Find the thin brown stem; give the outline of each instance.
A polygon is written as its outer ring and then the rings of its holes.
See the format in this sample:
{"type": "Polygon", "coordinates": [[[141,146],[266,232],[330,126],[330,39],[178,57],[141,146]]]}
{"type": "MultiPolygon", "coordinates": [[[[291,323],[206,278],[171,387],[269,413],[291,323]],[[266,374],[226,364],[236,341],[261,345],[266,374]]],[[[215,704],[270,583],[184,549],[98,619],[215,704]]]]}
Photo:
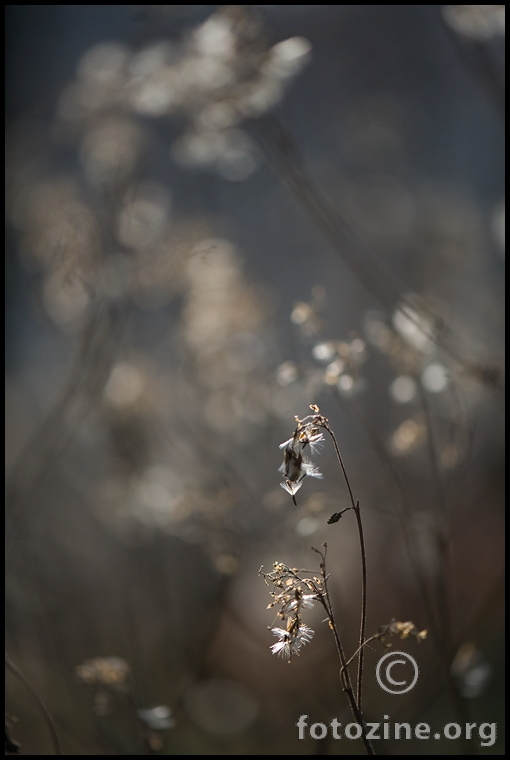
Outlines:
{"type": "MultiPolygon", "coordinates": [[[[427,439],[429,456],[436,487],[439,509],[436,509],[437,519],[436,536],[436,544],[441,565],[441,570],[437,587],[442,627],[443,647],[441,648],[447,688],[454,708],[457,712],[461,722],[469,723],[470,718],[469,709],[467,701],[459,691],[458,686],[451,672],[451,665],[456,649],[452,633],[450,612],[449,583],[451,575],[450,568],[450,556],[449,552],[451,545],[449,530],[450,517],[443,488],[443,482],[439,465],[439,454],[433,427],[433,418],[426,394],[418,383],[427,422],[427,439]]],[[[468,741],[464,741],[464,754],[477,754],[476,747],[468,741]]]]}
{"type": "Polygon", "coordinates": [[[360,645],[360,649],[358,663],[357,688],[357,699],[360,710],[362,709],[362,681],[363,671],[364,651],[363,646],[365,642],[366,617],[367,613],[367,583],[366,560],[366,554],[363,529],[362,524],[359,503],[359,499],[354,510],[357,523],[359,536],[362,568],[362,593],[361,610],[360,637],[359,641],[360,645]]]}
{"type": "Polygon", "coordinates": [[[381,634],[377,633],[370,637],[364,641],[362,647],[358,647],[346,663],[347,668],[356,657],[360,651],[360,650],[373,641],[381,639],[381,634]]]}
{"type": "Polygon", "coordinates": [[[423,569],[415,536],[410,525],[411,507],[405,489],[398,471],[376,427],[364,412],[360,404],[355,399],[351,399],[351,404],[347,405],[343,403],[340,394],[336,391],[334,398],[348,415],[365,428],[375,451],[379,458],[382,466],[390,473],[401,499],[393,500],[394,508],[401,528],[404,545],[408,558],[426,613],[429,627],[436,633],[440,631],[441,622],[438,618],[439,614],[435,607],[431,590],[428,585],[423,569]]]}
{"type": "Polygon", "coordinates": [[[362,739],[366,753],[369,755],[375,755],[374,750],[367,736],[367,731],[363,715],[355,697],[348,669],[348,665],[353,658],[347,661],[335,620],[327,585],[327,576],[325,566],[325,557],[323,557],[321,567],[324,585],[324,596],[320,594],[319,598],[327,613],[329,619],[330,627],[333,632],[338,653],[341,665],[340,672],[340,678],[343,689],[346,693],[353,716],[362,728],[362,739]]]}
{"type": "Polygon", "coordinates": [[[359,500],[355,502],[352,490],[338,445],[336,438],[327,421],[321,425],[330,435],[333,441],[338,460],[340,465],[346,482],[350,497],[352,506],[356,516],[360,545],[362,576],[361,603],[361,613],[359,643],[359,651],[357,681],[357,706],[362,713],[362,681],[363,675],[364,653],[363,647],[365,638],[367,607],[367,584],[366,553],[363,528],[360,511],[359,500]]]}
{"type": "Polygon", "coordinates": [[[37,704],[42,714],[51,735],[55,755],[63,755],[60,746],[53,719],[47,707],[41,698],[26,678],[6,653],[5,656],[5,662],[7,667],[23,684],[34,700],[37,704]]]}

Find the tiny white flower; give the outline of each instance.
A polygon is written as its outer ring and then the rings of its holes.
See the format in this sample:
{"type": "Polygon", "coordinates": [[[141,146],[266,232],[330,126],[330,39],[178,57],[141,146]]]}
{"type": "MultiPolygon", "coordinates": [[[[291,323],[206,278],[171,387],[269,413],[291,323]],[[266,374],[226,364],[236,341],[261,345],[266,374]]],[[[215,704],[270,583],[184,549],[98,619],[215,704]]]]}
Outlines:
{"type": "Polygon", "coordinates": [[[320,431],[317,430],[307,435],[306,442],[310,447],[312,455],[318,454],[321,450],[325,439],[323,435],[320,431]]]}
{"type": "Polygon", "coordinates": [[[307,460],[303,460],[302,469],[305,475],[322,479],[323,476],[316,465],[311,462],[307,460]]]}
{"type": "Polygon", "coordinates": [[[307,473],[302,474],[303,458],[298,446],[296,451],[293,444],[288,446],[284,450],[284,460],[279,470],[285,477],[285,479],[294,482],[299,481],[307,473]]]}
{"type": "Polygon", "coordinates": [[[310,461],[302,456],[299,446],[293,438],[285,444],[284,453],[284,460],[278,471],[284,475],[284,481],[280,484],[290,495],[294,496],[301,486],[304,479],[307,475],[311,477],[322,478],[322,475],[316,466],[310,461]]]}
{"type": "Polygon", "coordinates": [[[308,443],[312,455],[319,454],[325,439],[321,431],[316,428],[305,429],[300,432],[296,439],[295,435],[278,446],[281,449],[285,449],[289,447],[293,449],[303,450],[308,443]]]}
{"type": "Polygon", "coordinates": [[[303,451],[308,444],[312,454],[318,453],[324,441],[323,435],[319,428],[311,423],[307,424],[297,428],[293,436],[278,447],[284,452],[284,460],[279,470],[284,476],[284,480],[280,485],[294,498],[306,476],[322,478],[320,471],[310,460],[303,456],[303,451]]]}
{"type": "Polygon", "coordinates": [[[301,594],[290,600],[282,606],[282,613],[286,615],[289,613],[297,611],[301,608],[312,608],[317,597],[313,594],[301,594]]]}
{"type": "Polygon", "coordinates": [[[297,493],[301,486],[305,476],[305,473],[303,473],[300,478],[297,482],[293,482],[289,480],[285,480],[280,483],[280,486],[285,490],[292,496],[293,496],[297,493]]]}
{"type": "Polygon", "coordinates": [[[291,659],[292,655],[299,655],[301,647],[310,641],[315,632],[305,624],[299,623],[296,618],[289,631],[279,628],[272,628],[272,633],[280,639],[278,642],[270,647],[273,654],[276,654],[284,659],[291,659]]]}
{"type": "Polygon", "coordinates": [[[310,627],[305,624],[301,624],[298,631],[296,636],[296,640],[300,647],[305,644],[309,642],[314,637],[314,631],[310,627]]]}
{"type": "MultiPolygon", "coordinates": [[[[277,627],[271,629],[271,632],[281,640],[279,641],[284,641],[290,638],[289,633],[285,630],[281,628],[277,627]]],[[[275,646],[277,645],[272,645],[275,646]]]]}
{"type": "Polygon", "coordinates": [[[277,643],[273,644],[270,648],[273,654],[276,654],[284,659],[291,659],[292,654],[299,654],[299,646],[296,647],[293,642],[289,633],[283,629],[279,628],[273,628],[272,633],[280,639],[277,643]]]}
{"type": "MultiPolygon", "coordinates": [[[[270,647],[273,654],[276,654],[284,659],[291,659],[292,653],[292,649],[291,644],[289,640],[283,640],[278,642],[270,647]]],[[[298,654],[299,652],[295,650],[294,654],[298,654]]]]}

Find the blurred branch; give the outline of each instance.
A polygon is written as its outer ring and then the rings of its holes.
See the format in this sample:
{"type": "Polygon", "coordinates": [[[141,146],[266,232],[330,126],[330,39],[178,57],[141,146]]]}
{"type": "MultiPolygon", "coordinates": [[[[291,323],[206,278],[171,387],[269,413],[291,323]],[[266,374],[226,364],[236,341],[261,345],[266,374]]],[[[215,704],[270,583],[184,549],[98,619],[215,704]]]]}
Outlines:
{"type": "Polygon", "coordinates": [[[65,388],[56,404],[22,449],[7,478],[6,501],[12,510],[8,515],[12,525],[12,534],[7,545],[7,561],[11,550],[16,532],[20,530],[28,508],[34,503],[37,490],[41,488],[52,470],[55,463],[67,445],[75,430],[104,386],[110,367],[112,350],[118,340],[119,316],[100,301],[92,310],[83,332],[80,348],[65,388]]]}
{"type": "Polygon", "coordinates": [[[422,602],[426,611],[429,626],[436,634],[440,632],[440,626],[436,618],[436,613],[434,606],[419,559],[419,551],[409,522],[412,512],[406,492],[398,471],[377,429],[363,409],[354,399],[351,405],[345,403],[337,390],[333,395],[336,401],[351,418],[360,424],[361,428],[365,428],[375,452],[379,459],[381,464],[390,474],[398,491],[399,497],[396,501],[392,500],[399,522],[408,559],[416,581],[422,602]],[[350,405],[354,406],[355,414],[350,410],[350,405]]]}
{"type": "Polygon", "coordinates": [[[58,755],[62,755],[60,746],[53,719],[48,709],[43,701],[24,675],[12,661],[7,653],[5,653],[5,660],[6,666],[23,684],[38,706],[50,733],[54,750],[54,754],[58,755]]]}
{"type": "Polygon", "coordinates": [[[454,30],[446,20],[442,11],[442,5],[431,6],[436,9],[441,26],[448,36],[449,41],[469,73],[478,83],[481,89],[495,108],[503,123],[505,119],[505,70],[491,54],[490,47],[491,38],[478,40],[462,35],[454,30]]]}
{"type": "Polygon", "coordinates": [[[429,314],[425,304],[420,304],[420,311],[430,316],[430,326],[425,327],[416,314],[415,308],[404,294],[410,290],[396,275],[387,268],[368,243],[351,225],[337,206],[333,207],[306,173],[301,157],[291,134],[282,123],[272,116],[257,125],[261,140],[270,159],[270,164],[288,189],[296,198],[307,214],[323,233],[366,289],[390,312],[397,308],[404,308],[406,317],[416,324],[424,334],[439,347],[468,374],[485,384],[499,389],[503,387],[500,366],[490,365],[468,358],[459,346],[464,342],[443,319],[439,320],[435,314],[429,314]]]}

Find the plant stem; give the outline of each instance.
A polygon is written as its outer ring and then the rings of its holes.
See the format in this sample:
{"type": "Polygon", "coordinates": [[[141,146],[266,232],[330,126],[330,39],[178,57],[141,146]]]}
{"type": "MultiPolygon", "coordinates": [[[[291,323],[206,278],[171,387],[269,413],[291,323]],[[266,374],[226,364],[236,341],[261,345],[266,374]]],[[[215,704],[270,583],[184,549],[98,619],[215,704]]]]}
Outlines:
{"type": "MultiPolygon", "coordinates": [[[[373,641],[381,639],[381,635],[379,633],[370,637],[364,641],[363,646],[364,647],[373,641]]],[[[358,647],[346,663],[346,667],[348,667],[358,654],[361,648],[362,647],[358,647]]]]}
{"type": "Polygon", "coordinates": [[[324,587],[325,593],[324,597],[320,597],[322,603],[328,615],[331,629],[333,630],[336,646],[341,664],[340,673],[340,678],[343,689],[346,693],[353,716],[362,729],[362,740],[367,754],[374,756],[375,754],[373,747],[368,739],[363,715],[354,694],[348,669],[348,664],[353,658],[347,661],[336,624],[327,586],[327,576],[325,566],[325,559],[321,566],[324,582],[324,587]]]}
{"type": "Polygon", "coordinates": [[[27,679],[12,661],[6,652],[5,657],[5,662],[8,669],[20,680],[36,702],[42,714],[50,732],[53,744],[55,755],[62,755],[60,746],[53,719],[48,709],[43,701],[27,679]]]}
{"type": "Polygon", "coordinates": [[[357,700],[360,711],[362,708],[362,679],[363,671],[364,651],[363,646],[365,642],[366,617],[367,609],[367,584],[366,561],[366,554],[363,529],[362,524],[359,503],[359,499],[354,509],[357,523],[360,543],[361,560],[362,568],[362,591],[361,610],[360,633],[359,644],[361,648],[359,653],[357,681],[357,700]]]}
{"type": "Polygon", "coordinates": [[[336,438],[327,421],[323,422],[322,426],[330,435],[333,441],[338,460],[340,464],[347,486],[351,500],[351,504],[356,516],[360,545],[362,576],[361,603],[361,613],[359,643],[359,651],[357,681],[357,695],[356,700],[360,713],[362,713],[362,683],[363,671],[364,651],[363,647],[365,638],[367,603],[367,583],[366,560],[366,553],[363,529],[359,504],[359,500],[355,502],[352,490],[341,455],[336,438]]]}

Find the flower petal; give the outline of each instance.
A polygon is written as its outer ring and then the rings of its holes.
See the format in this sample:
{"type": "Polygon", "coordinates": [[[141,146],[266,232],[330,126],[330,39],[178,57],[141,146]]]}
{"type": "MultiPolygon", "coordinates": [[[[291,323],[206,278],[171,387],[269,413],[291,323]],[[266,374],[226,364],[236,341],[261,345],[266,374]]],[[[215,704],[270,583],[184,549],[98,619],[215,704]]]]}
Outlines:
{"type": "Polygon", "coordinates": [[[302,464],[302,470],[304,474],[311,477],[315,477],[321,479],[324,477],[316,465],[311,462],[305,459],[302,464]]]}
{"type": "Polygon", "coordinates": [[[297,482],[293,482],[289,480],[286,480],[280,483],[280,486],[285,490],[292,496],[295,495],[302,485],[303,479],[297,482]]]}

